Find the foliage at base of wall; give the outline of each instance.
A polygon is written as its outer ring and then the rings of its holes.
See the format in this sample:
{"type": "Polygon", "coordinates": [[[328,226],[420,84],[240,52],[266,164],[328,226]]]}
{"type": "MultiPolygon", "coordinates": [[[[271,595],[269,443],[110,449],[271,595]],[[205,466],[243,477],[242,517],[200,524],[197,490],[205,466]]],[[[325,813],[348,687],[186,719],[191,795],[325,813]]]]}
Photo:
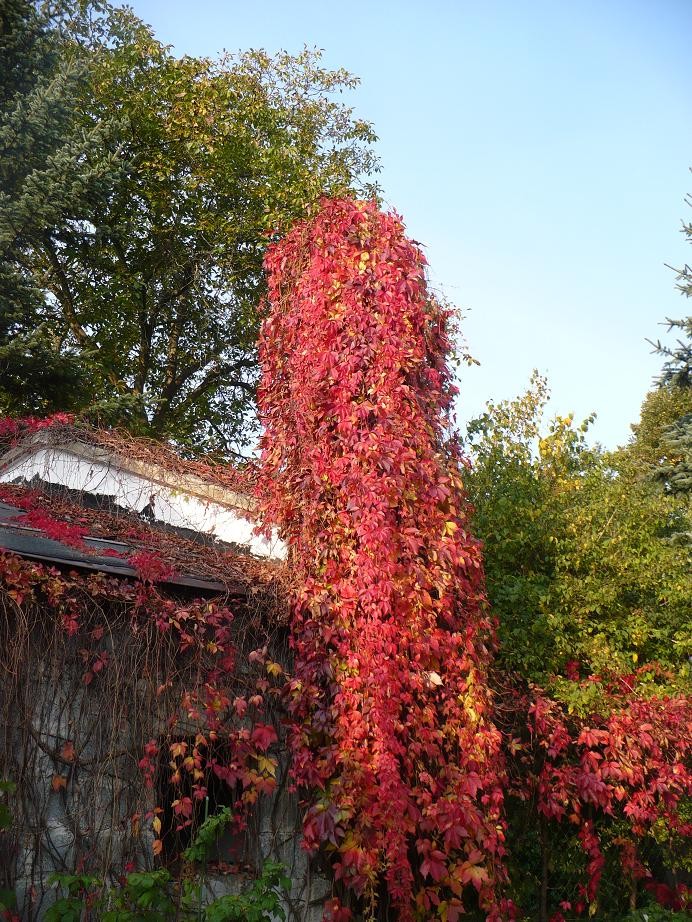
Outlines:
{"type": "MultiPolygon", "coordinates": [[[[282,865],[266,861],[260,874],[240,893],[215,897],[207,890],[205,866],[224,827],[234,822],[230,810],[226,809],[202,823],[194,842],[182,855],[188,866],[186,875],[174,879],[167,869],[125,873],[107,887],[103,880],[86,873],[63,873],[53,875],[51,882],[57,887],[58,895],[44,915],[45,922],[169,922],[282,922],[286,919],[283,903],[291,884],[282,865]]],[[[7,922],[19,922],[19,917],[14,913],[13,894],[7,896],[4,903],[0,892],[0,917],[7,922]]]]}

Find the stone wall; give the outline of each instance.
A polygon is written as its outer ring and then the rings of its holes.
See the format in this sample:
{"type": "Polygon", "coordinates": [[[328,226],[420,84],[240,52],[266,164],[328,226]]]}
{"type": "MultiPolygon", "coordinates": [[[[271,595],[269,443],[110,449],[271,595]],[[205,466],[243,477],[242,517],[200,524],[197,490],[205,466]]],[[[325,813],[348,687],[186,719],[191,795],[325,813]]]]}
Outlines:
{"type": "MultiPolygon", "coordinates": [[[[113,882],[127,864],[138,869],[153,868],[159,860],[152,855],[151,812],[168,781],[147,789],[138,763],[147,740],[161,739],[163,752],[171,735],[166,723],[182,687],[194,681],[194,662],[181,664],[164,638],[155,632],[133,637],[131,631],[122,630],[116,613],[104,642],[118,652],[104,672],[85,686],[83,657],[77,640],[41,621],[40,612],[35,619],[3,624],[6,675],[0,683],[0,715],[5,731],[0,741],[0,776],[17,782],[17,792],[9,801],[15,824],[0,837],[0,888],[14,886],[21,919],[40,920],[57,893],[49,881],[55,872],[83,871],[113,882]]],[[[284,759],[280,759],[277,793],[258,804],[251,814],[242,845],[241,870],[238,874],[209,874],[208,893],[217,895],[242,889],[252,871],[268,859],[281,861],[293,883],[286,915],[291,922],[318,922],[327,885],[312,869],[300,844],[300,813],[294,796],[288,793],[284,759]]],[[[194,730],[179,723],[174,732],[176,738],[194,730]]]]}

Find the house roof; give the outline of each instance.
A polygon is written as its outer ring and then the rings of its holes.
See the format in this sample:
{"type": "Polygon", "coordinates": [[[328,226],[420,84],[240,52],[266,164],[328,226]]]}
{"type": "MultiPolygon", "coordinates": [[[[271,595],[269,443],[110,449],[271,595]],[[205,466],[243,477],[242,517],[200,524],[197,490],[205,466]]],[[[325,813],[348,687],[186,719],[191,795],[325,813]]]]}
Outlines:
{"type": "Polygon", "coordinates": [[[0,549],[52,565],[99,571],[123,577],[138,577],[154,559],[160,562],[158,582],[209,592],[244,594],[284,582],[285,567],[276,555],[252,553],[257,540],[224,540],[215,532],[235,523],[245,537],[253,535],[254,503],[247,486],[252,480],[237,469],[179,458],[169,447],[119,433],[60,423],[16,431],[0,445],[0,549]],[[97,471],[102,489],[93,489],[91,481],[83,485],[85,475],[97,471]],[[188,523],[172,507],[176,504],[186,512],[191,509],[188,523]],[[148,495],[151,501],[142,509],[134,500],[148,495]],[[207,528],[206,513],[212,514],[213,528],[207,528]],[[116,493],[123,481],[127,488],[116,493]]]}
{"type": "Polygon", "coordinates": [[[256,507],[253,495],[256,471],[248,466],[244,471],[230,465],[181,458],[168,446],[149,440],[134,438],[121,431],[107,430],[66,422],[61,418],[52,425],[39,420],[22,428],[12,427],[3,452],[0,444],[0,483],[29,483],[64,488],[81,502],[80,495],[101,497],[105,508],[134,511],[151,522],[183,531],[192,537],[204,534],[215,540],[259,556],[282,559],[287,551],[276,535],[258,533],[256,507]]]}
{"type": "MultiPolygon", "coordinates": [[[[34,560],[79,569],[95,570],[124,577],[138,577],[138,570],[131,562],[131,557],[136,554],[136,548],[127,542],[107,539],[86,535],[82,538],[83,549],[46,536],[41,530],[21,523],[24,512],[21,508],[0,502],[0,549],[34,560]]],[[[228,591],[228,583],[174,571],[164,582],[175,585],[186,586],[216,592],[228,591]]]]}
{"type": "Polygon", "coordinates": [[[80,456],[89,461],[108,463],[117,466],[120,470],[142,476],[154,483],[172,487],[231,508],[235,508],[254,515],[255,503],[252,494],[257,472],[249,466],[243,470],[228,463],[186,459],[177,454],[172,447],[150,439],[135,437],[121,429],[107,429],[61,421],[54,424],[27,431],[9,440],[5,451],[0,453],[0,471],[41,449],[60,448],[80,456]]]}

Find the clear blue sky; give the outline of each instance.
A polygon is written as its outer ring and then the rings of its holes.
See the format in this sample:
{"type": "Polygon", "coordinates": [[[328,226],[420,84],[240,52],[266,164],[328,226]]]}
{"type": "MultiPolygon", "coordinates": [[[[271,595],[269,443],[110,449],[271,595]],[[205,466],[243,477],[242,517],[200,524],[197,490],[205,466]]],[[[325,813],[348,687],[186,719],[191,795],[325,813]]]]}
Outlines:
{"type": "Polygon", "coordinates": [[[195,0],[133,0],[134,9],[176,53],[207,55],[251,47],[298,52],[304,44],[324,49],[327,66],[343,66],[361,78],[361,86],[348,98],[360,116],[374,122],[383,169],[380,179],[386,202],[402,214],[412,237],[426,244],[432,279],[467,315],[462,328],[481,367],[462,371],[459,421],[480,412],[486,399],[509,398],[522,391],[534,366],[548,375],[553,394],[552,412],[599,413],[593,436],[610,448],[626,440],[645,393],[660,365],[644,339],[662,334],[661,320],[689,314],[692,306],[675,291],[673,273],[664,266],[692,261],[692,252],[680,232],[681,218],[692,219],[683,197],[692,190],[692,56],[692,0],[427,0],[351,0],[346,4],[301,0],[195,0]]]}

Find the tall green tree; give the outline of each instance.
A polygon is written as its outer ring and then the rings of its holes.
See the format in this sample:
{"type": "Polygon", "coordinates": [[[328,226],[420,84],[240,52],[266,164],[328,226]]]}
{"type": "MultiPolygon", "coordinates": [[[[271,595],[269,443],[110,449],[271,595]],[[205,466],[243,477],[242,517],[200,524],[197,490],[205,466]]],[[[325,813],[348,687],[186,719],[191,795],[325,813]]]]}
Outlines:
{"type": "MultiPolygon", "coordinates": [[[[653,343],[655,350],[665,361],[658,382],[659,392],[668,396],[658,398],[657,402],[665,401],[680,408],[681,412],[670,419],[660,434],[664,457],[655,474],[670,492],[687,495],[692,505],[692,315],[678,320],[668,319],[668,332],[674,331],[676,339],[673,345],[664,344],[659,341],[653,343]]],[[[681,268],[676,269],[678,291],[687,298],[692,297],[692,269],[686,264],[681,268]]],[[[682,231],[688,243],[692,243],[692,221],[683,222],[682,231]]],[[[685,202],[692,207],[692,198],[688,197],[685,202]]],[[[640,432],[635,436],[639,440],[640,432]]]]}
{"type": "Polygon", "coordinates": [[[82,131],[105,130],[101,149],[120,166],[118,181],[82,211],[80,220],[33,237],[22,255],[26,273],[52,310],[51,332],[60,340],[62,353],[73,351],[88,370],[90,412],[95,418],[123,420],[132,427],[178,443],[192,451],[238,448],[251,429],[256,369],[255,346],[263,287],[262,258],[267,243],[318,204],[322,196],[356,191],[372,194],[367,178],[377,166],[369,144],[375,139],[370,125],[354,117],[338,96],[357,82],[346,71],[323,69],[317,52],[273,56],[257,51],[217,59],[176,57],[131,12],[102,4],[81,5],[74,0],[62,22],[65,53],[87,63],[89,77],[75,108],[82,131]]]}
{"type": "MultiPolygon", "coordinates": [[[[655,342],[655,349],[665,360],[658,382],[658,389],[648,396],[647,402],[656,406],[665,405],[670,409],[664,424],[658,431],[661,452],[653,474],[671,493],[687,496],[692,504],[692,316],[685,319],[668,321],[669,332],[674,329],[679,338],[672,347],[655,342]]],[[[679,288],[688,298],[692,293],[692,276],[689,266],[678,272],[679,288]]],[[[639,444],[647,432],[639,427],[635,428],[635,446],[639,444]]],[[[684,230],[692,243],[692,226],[685,226],[684,230]]]]}
{"type": "Polygon", "coordinates": [[[36,249],[77,230],[84,216],[109,193],[120,167],[107,148],[106,138],[115,132],[112,117],[86,127],[76,114],[89,77],[83,56],[67,49],[62,34],[65,19],[59,7],[40,8],[27,0],[6,0],[0,8],[0,263],[0,411],[42,413],[58,409],[72,409],[88,399],[87,373],[83,363],[58,321],[59,309],[49,289],[35,273],[34,260],[36,249]]]}

